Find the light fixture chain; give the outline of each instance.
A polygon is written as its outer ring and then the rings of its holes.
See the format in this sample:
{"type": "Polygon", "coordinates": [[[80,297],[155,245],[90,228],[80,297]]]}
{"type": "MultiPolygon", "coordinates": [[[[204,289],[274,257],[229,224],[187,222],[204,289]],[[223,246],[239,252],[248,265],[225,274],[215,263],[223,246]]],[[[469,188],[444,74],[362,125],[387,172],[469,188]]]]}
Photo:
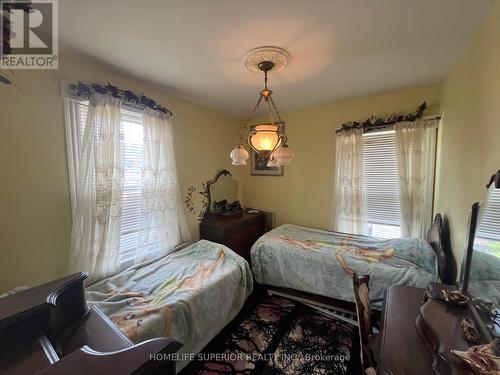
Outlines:
{"type": "Polygon", "coordinates": [[[271,124],[275,124],[274,114],[270,103],[269,100],[269,98],[266,98],[266,102],[268,106],[268,110],[269,122],[271,124]]]}
{"type": "Polygon", "coordinates": [[[272,98],[273,97],[269,97],[269,101],[270,101],[272,108],[273,106],[274,111],[276,114],[280,123],[282,123],[283,122],[280,115],[272,98]]]}
{"type": "Polygon", "coordinates": [[[270,119],[270,122],[273,124],[279,124],[282,122],[280,117],[276,110],[275,106],[272,105],[272,100],[270,97],[271,101],[269,100],[267,101],[268,107],[268,111],[270,119]]]}
{"type": "Polygon", "coordinates": [[[259,100],[258,98],[257,102],[249,116],[245,122],[245,126],[246,128],[248,124],[251,119],[254,115],[260,105],[260,104],[262,100],[263,96],[259,96],[259,100]]]}

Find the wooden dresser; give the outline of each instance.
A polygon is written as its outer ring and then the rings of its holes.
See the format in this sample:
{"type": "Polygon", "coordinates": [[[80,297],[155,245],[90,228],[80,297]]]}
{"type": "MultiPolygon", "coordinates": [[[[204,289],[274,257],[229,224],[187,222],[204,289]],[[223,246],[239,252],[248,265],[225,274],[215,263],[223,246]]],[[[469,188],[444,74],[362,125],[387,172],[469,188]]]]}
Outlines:
{"type": "Polygon", "coordinates": [[[248,261],[250,258],[250,251],[252,246],[258,238],[264,234],[265,230],[265,215],[261,212],[252,214],[244,212],[228,216],[209,214],[200,224],[200,239],[204,239],[225,245],[248,261]]]}
{"type": "MultiPolygon", "coordinates": [[[[412,375],[435,374],[446,375],[473,374],[469,367],[451,353],[451,349],[466,351],[472,344],[467,343],[459,323],[464,316],[473,319],[470,308],[450,307],[440,301],[431,299],[425,299],[425,290],[408,286],[400,285],[388,288],[384,309],[383,320],[379,350],[379,374],[390,375],[412,375]]],[[[450,288],[442,284],[433,283],[429,285],[434,288],[450,288]]],[[[492,340],[480,335],[480,342],[484,344],[492,340]]]]}

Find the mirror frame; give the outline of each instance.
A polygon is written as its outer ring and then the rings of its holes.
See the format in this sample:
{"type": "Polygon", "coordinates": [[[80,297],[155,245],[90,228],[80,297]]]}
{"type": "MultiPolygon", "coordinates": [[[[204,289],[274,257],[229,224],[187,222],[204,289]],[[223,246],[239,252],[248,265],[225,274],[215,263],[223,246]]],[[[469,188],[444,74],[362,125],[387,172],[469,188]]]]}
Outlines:
{"type": "MultiPolygon", "coordinates": [[[[465,258],[462,263],[461,272],[459,283],[460,291],[467,292],[468,288],[470,271],[472,262],[474,244],[476,231],[478,223],[478,216],[480,204],[479,202],[476,202],[472,205],[471,210],[468,237],[465,258]]],[[[498,170],[490,179],[489,183],[485,186],[487,191],[491,185],[494,184],[495,188],[498,189],[500,188],[500,170],[498,170]]]]}
{"type": "Polygon", "coordinates": [[[219,179],[220,177],[225,176],[229,176],[233,179],[232,173],[225,169],[218,173],[214,179],[209,182],[206,186],[206,191],[205,191],[208,201],[208,208],[205,212],[204,217],[204,219],[213,214],[211,211],[211,207],[212,201],[211,192],[210,190],[212,185],[216,183],[219,179]]]}
{"type": "Polygon", "coordinates": [[[480,202],[475,202],[471,207],[469,228],[467,240],[467,245],[466,249],[465,258],[462,263],[460,280],[459,282],[460,290],[465,293],[468,289],[469,277],[472,261],[473,250],[477,225],[478,214],[479,210],[480,202]]]}

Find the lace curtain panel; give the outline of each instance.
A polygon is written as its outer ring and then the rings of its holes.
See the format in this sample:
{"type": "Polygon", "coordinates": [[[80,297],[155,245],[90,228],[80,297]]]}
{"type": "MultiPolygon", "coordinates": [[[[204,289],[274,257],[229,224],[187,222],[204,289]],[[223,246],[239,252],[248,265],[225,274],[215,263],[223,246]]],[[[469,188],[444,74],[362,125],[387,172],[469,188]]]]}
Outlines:
{"type": "Polygon", "coordinates": [[[138,246],[135,256],[135,264],[159,254],[167,252],[180,243],[191,240],[181,201],[180,191],[178,183],[173,147],[173,130],[171,120],[171,116],[145,107],[143,115],[144,154],[141,175],[141,219],[138,237],[138,246]]]}
{"type": "Polygon", "coordinates": [[[415,238],[424,238],[431,224],[432,216],[432,205],[434,180],[436,134],[436,121],[428,121],[420,119],[412,122],[404,121],[395,124],[396,147],[399,181],[400,222],[402,237],[415,238]]]}
{"type": "Polygon", "coordinates": [[[365,232],[365,218],[363,168],[363,129],[354,129],[337,133],[336,138],[335,190],[333,214],[331,224],[331,228],[341,232],[361,234],[365,232]]]}
{"type": "Polygon", "coordinates": [[[74,186],[73,223],[70,257],[70,272],[88,271],[92,282],[117,272],[119,268],[119,250],[121,231],[121,206],[123,190],[123,167],[121,153],[120,130],[120,100],[115,98],[96,94],[90,98],[88,112],[78,155],[73,154],[72,159],[78,159],[78,170],[71,172],[75,179],[72,185],[74,186]]]}
{"type": "Polygon", "coordinates": [[[64,97],[69,177],[73,224],[70,257],[70,272],[85,271],[90,273],[89,282],[94,282],[119,271],[124,267],[169,252],[178,244],[191,240],[181,202],[174,157],[171,113],[164,113],[148,108],[136,115],[142,131],[137,138],[140,143],[137,173],[131,174],[127,166],[131,161],[126,160],[126,147],[130,147],[124,139],[124,117],[121,100],[108,95],[93,93],[89,99],[87,112],[83,114],[81,102],[73,97],[64,97]],[[124,188],[133,184],[137,185],[137,207],[133,213],[129,208],[124,212],[124,188]],[[119,246],[126,239],[130,245],[130,236],[134,237],[132,254],[125,265],[119,246]],[[123,226],[130,224],[130,220],[138,221],[137,227],[131,232],[123,226]]]}

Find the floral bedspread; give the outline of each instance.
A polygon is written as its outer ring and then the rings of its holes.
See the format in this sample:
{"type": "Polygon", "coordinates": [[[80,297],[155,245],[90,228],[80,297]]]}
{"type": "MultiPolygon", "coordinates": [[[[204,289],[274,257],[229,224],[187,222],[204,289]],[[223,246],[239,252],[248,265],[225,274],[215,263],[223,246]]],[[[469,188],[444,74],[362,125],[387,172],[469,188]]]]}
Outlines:
{"type": "Polygon", "coordinates": [[[370,275],[370,297],[373,305],[381,305],[386,290],[390,285],[403,284],[425,288],[427,283],[438,279],[438,267],[436,255],[425,239],[399,239],[383,240],[365,236],[326,231],[287,224],[274,229],[261,237],[254,245],[251,252],[252,271],[257,282],[268,285],[293,289],[348,301],[353,301],[352,274],[370,275]]]}
{"type": "MultiPolygon", "coordinates": [[[[102,311],[135,343],[157,337],[166,336],[174,338],[184,344],[179,353],[197,353],[229,322],[235,317],[252,291],[253,283],[251,272],[248,264],[244,259],[223,245],[201,240],[152,262],[131,268],[88,287],[86,293],[88,303],[96,306],[102,311]]],[[[177,367],[179,371],[186,363],[182,363],[177,367]]]]}

